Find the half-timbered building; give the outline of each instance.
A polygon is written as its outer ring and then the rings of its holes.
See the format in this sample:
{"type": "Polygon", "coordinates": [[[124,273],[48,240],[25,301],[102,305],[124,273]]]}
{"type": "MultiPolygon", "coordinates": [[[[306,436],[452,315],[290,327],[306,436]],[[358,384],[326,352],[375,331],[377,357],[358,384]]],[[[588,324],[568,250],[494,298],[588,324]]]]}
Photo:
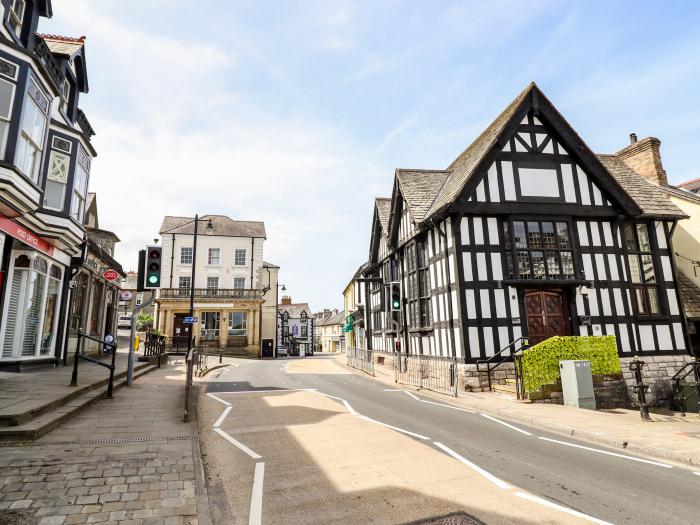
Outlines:
{"type": "Polygon", "coordinates": [[[391,200],[376,199],[367,276],[380,279],[371,285],[370,341],[373,349],[454,357],[467,368],[511,345],[516,350],[521,337],[533,344],[555,335],[615,335],[622,359],[636,355],[675,356],[688,354],[685,323],[680,307],[671,237],[678,221],[687,216],[667,198],[665,192],[639,175],[623,156],[595,154],[533,82],[444,170],[396,170],[391,200]],[[401,312],[386,312],[383,286],[392,281],[401,281],[403,298],[401,312]]]}

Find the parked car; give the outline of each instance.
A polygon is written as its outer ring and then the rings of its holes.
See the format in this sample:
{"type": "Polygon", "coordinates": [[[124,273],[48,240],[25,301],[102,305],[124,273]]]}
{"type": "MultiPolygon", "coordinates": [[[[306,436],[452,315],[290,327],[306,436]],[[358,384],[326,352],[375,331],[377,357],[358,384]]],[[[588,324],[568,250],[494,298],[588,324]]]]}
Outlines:
{"type": "Polygon", "coordinates": [[[288,357],[288,349],[285,347],[279,347],[277,350],[277,357],[288,357]]]}
{"type": "Polygon", "coordinates": [[[121,315],[118,317],[117,324],[117,328],[120,329],[131,329],[132,325],[132,318],[131,314],[124,314],[126,315],[121,315]]]}

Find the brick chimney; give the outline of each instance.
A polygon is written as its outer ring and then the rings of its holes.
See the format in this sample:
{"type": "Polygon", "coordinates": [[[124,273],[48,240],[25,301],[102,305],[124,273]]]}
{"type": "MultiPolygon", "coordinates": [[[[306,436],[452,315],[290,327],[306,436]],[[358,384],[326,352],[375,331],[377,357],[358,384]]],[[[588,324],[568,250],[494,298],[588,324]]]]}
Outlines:
{"type": "Polygon", "coordinates": [[[668,184],[666,172],[663,168],[660,153],[660,146],[661,142],[658,138],[652,137],[647,137],[637,141],[637,135],[633,133],[629,135],[631,144],[615,154],[619,158],[628,166],[646,179],[655,184],[663,186],[667,186],[668,184]]]}
{"type": "Polygon", "coordinates": [[[281,305],[291,305],[292,303],[291,296],[287,296],[282,296],[281,301],[281,305]]]}

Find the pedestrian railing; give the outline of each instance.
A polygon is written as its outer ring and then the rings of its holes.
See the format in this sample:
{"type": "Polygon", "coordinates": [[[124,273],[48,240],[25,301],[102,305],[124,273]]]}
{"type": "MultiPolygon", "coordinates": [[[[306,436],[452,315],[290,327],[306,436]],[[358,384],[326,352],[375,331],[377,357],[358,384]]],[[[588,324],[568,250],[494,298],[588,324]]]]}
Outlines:
{"type": "Polygon", "coordinates": [[[394,353],[395,382],[402,384],[407,384],[438,392],[457,396],[457,366],[454,358],[412,354],[394,353]]]}
{"type": "Polygon", "coordinates": [[[146,339],[144,345],[144,357],[149,358],[153,357],[157,358],[157,365],[159,369],[161,366],[161,358],[165,350],[165,337],[151,332],[146,332],[146,339]]]}
{"type": "Polygon", "coordinates": [[[346,350],[347,365],[365,372],[374,377],[374,369],[373,352],[372,350],[350,347],[346,350]]]}
{"type": "Polygon", "coordinates": [[[104,341],[94,337],[84,334],[80,329],[78,333],[77,344],[74,359],[72,376],[70,386],[78,386],[78,367],[81,359],[104,367],[109,370],[109,377],[106,395],[107,398],[112,398],[113,390],[113,383],[115,368],[115,364],[117,344],[112,336],[107,336],[104,341]],[[90,340],[98,343],[103,346],[104,353],[111,353],[111,359],[110,363],[96,359],[86,355],[84,347],[86,340],[90,340]]]}

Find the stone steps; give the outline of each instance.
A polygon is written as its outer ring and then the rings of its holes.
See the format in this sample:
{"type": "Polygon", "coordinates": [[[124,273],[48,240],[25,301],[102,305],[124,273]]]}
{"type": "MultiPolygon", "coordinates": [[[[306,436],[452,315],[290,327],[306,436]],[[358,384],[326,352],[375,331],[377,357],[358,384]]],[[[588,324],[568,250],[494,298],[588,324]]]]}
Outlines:
{"type": "MultiPolygon", "coordinates": [[[[84,408],[91,405],[105,397],[108,378],[82,388],[50,403],[45,404],[37,410],[33,410],[29,419],[23,418],[20,424],[4,426],[0,427],[0,442],[32,441],[52,430],[84,408]]],[[[156,365],[145,363],[140,365],[136,365],[134,369],[134,379],[146,374],[157,368],[156,365]]],[[[126,384],[126,370],[115,375],[113,387],[113,392],[126,384]]]]}
{"type": "Polygon", "coordinates": [[[513,384],[492,384],[492,390],[495,392],[507,393],[509,394],[516,395],[517,393],[516,386],[513,382],[513,384]]]}

